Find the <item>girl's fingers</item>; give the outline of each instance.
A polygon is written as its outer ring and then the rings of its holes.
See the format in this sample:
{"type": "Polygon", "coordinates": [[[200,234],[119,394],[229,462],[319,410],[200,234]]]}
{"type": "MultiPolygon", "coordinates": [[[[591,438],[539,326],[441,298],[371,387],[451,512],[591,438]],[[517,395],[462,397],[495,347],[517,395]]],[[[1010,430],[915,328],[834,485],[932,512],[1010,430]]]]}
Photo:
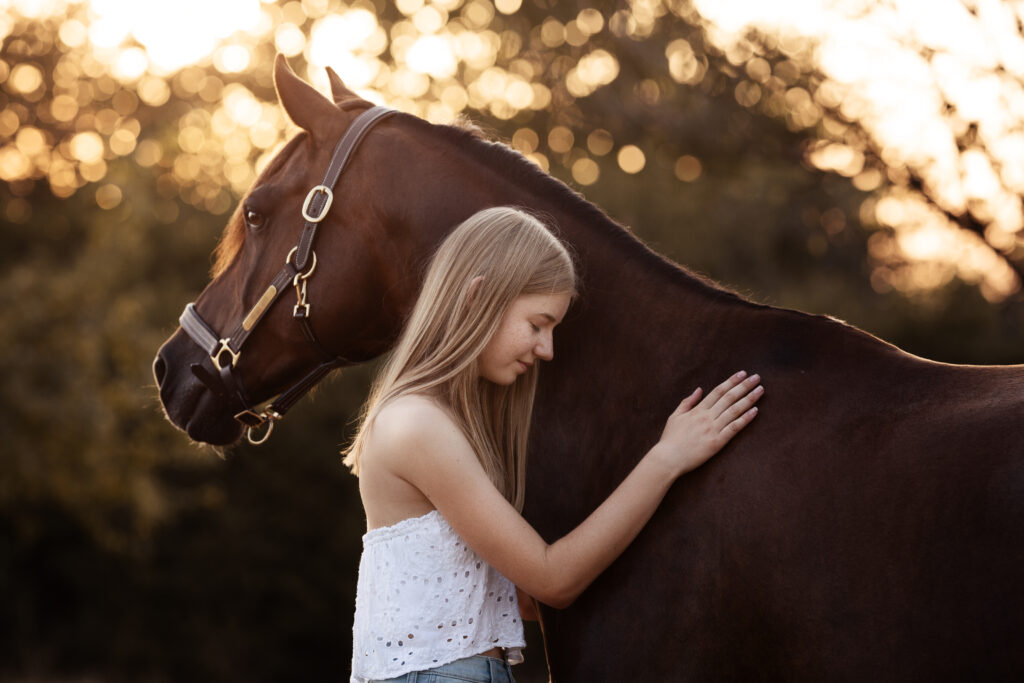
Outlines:
{"type": "Polygon", "coordinates": [[[729,440],[737,434],[752,421],[759,411],[756,407],[752,407],[727,425],[723,432],[729,440]]]}
{"type": "Polygon", "coordinates": [[[720,417],[726,411],[732,406],[752,391],[760,383],[760,378],[758,374],[753,374],[742,381],[734,385],[729,389],[709,408],[716,419],[720,417]]]}
{"type": "Polygon", "coordinates": [[[706,406],[710,408],[715,405],[726,393],[739,384],[747,377],[746,371],[740,371],[727,379],[715,388],[705,399],[706,406]]]}
{"type": "Polygon", "coordinates": [[[763,385],[758,385],[741,398],[731,405],[726,408],[715,420],[714,422],[727,426],[750,409],[764,394],[764,389],[763,385]]]}
{"type": "Polygon", "coordinates": [[[677,413],[684,413],[690,410],[699,402],[702,390],[699,386],[695,391],[685,398],[683,400],[679,405],[676,410],[677,413]]]}

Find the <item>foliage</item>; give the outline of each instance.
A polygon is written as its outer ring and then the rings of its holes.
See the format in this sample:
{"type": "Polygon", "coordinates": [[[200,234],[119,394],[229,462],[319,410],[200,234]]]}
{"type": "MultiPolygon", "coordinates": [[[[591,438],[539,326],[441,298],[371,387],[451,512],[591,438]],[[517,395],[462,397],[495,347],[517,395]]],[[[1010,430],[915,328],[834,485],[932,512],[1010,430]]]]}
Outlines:
{"type": "Polygon", "coordinates": [[[1022,307],[1019,295],[988,302],[976,285],[957,278],[914,291],[879,285],[877,269],[900,267],[879,248],[873,208],[890,185],[870,186],[816,166],[811,156],[829,129],[825,107],[812,124],[796,126],[785,95],[797,87],[814,94],[824,81],[803,47],[786,51],[766,35],[750,34],[741,60],[714,41],[702,18],[688,3],[627,3],[605,14],[581,5],[546,1],[353,3],[308,0],[259,6],[270,26],[243,31],[196,63],[162,72],[154,57],[141,72],[118,60],[146,55],[137,40],[99,50],[88,36],[100,19],[88,3],[64,3],[45,16],[3,10],[0,109],[0,303],[2,476],[0,486],[0,589],[10,600],[0,615],[0,677],[93,675],[112,680],[307,680],[345,671],[362,519],[354,483],[336,457],[362,399],[372,366],[345,372],[295,409],[264,448],[236,447],[223,454],[191,444],[162,418],[150,367],[156,348],[173,330],[180,310],[206,283],[212,249],[228,212],[291,128],[275,104],[269,72],[272,54],[286,49],[323,84],[322,64],[333,59],[345,79],[373,61],[382,63],[361,91],[432,119],[467,114],[590,198],[662,253],[761,302],[834,314],[924,356],[957,362],[1020,363],[1022,307]],[[428,21],[441,21],[430,35],[451,35],[468,45],[451,68],[416,72],[409,51],[428,21]],[[320,57],[314,36],[347,11],[362,9],[375,20],[366,39],[342,53],[320,57]],[[231,46],[247,49],[247,66],[233,72],[231,46]],[[747,82],[765,89],[755,103],[747,82]]]}

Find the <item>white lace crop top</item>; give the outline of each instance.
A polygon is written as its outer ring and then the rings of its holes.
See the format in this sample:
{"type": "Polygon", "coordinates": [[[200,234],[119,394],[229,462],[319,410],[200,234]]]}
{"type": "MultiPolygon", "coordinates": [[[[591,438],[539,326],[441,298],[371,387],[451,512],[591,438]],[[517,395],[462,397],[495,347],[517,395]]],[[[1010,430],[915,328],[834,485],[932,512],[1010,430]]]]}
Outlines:
{"type": "Polygon", "coordinates": [[[413,671],[425,670],[498,647],[509,648],[509,662],[522,661],[518,650],[526,645],[514,584],[490,566],[468,547],[436,509],[422,516],[404,520],[392,526],[373,529],[363,536],[363,551],[359,567],[354,624],[351,683],[391,678],[413,671]]]}

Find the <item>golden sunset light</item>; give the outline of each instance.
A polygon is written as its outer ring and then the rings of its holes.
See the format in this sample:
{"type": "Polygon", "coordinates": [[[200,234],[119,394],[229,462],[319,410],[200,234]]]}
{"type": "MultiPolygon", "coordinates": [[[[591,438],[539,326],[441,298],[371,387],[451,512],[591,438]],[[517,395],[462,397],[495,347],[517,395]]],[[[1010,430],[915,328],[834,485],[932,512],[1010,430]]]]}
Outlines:
{"type": "MultiPolygon", "coordinates": [[[[964,3],[952,0],[892,2],[797,2],[767,3],[738,0],[699,0],[696,7],[711,22],[710,36],[723,51],[743,52],[749,29],[767,33],[796,60],[811,60],[826,77],[815,94],[818,104],[837,113],[837,119],[856,123],[869,137],[869,144],[894,174],[906,168],[929,189],[937,206],[956,216],[968,212],[988,225],[983,236],[963,231],[941,212],[931,210],[918,193],[906,193],[896,188],[880,190],[875,216],[879,224],[892,228],[895,251],[909,262],[899,279],[879,278],[904,290],[929,289],[956,276],[980,283],[985,296],[996,301],[1020,290],[1020,277],[993,250],[982,248],[985,240],[1007,255],[1021,252],[1024,217],[1020,196],[1024,191],[1024,135],[1020,131],[1024,113],[1024,40],[1015,27],[1024,14],[1021,4],[982,2],[973,13],[964,3]],[[970,128],[977,131],[966,150],[962,141],[970,128]],[[813,45],[813,56],[804,54],[813,45]]],[[[864,169],[860,151],[847,145],[842,124],[834,126],[833,142],[813,149],[808,159],[819,168],[850,176],[868,186],[875,185],[876,169],[864,169]]],[[[880,263],[880,272],[892,272],[880,263]]]]}
{"type": "MultiPolygon", "coordinates": [[[[557,58],[558,91],[518,35],[501,26],[518,12],[520,3],[479,0],[402,0],[393,19],[382,20],[370,2],[223,0],[138,3],[127,0],[16,0],[0,11],[0,35],[12,32],[19,21],[33,21],[36,42],[64,52],[49,76],[32,60],[4,61],[1,72],[6,90],[28,103],[46,101],[47,116],[63,125],[50,134],[34,126],[29,111],[13,103],[0,113],[0,179],[45,179],[57,197],[104,178],[113,159],[123,156],[162,165],[187,202],[222,214],[292,131],[275,104],[234,78],[249,71],[266,85],[268,60],[275,51],[305,62],[304,76],[325,92],[329,65],[362,97],[444,124],[471,110],[505,120],[591,96],[620,77],[619,57],[590,41],[604,31],[641,41],[680,9],[659,0],[638,0],[609,16],[588,7],[568,22],[547,18],[528,38],[541,50],[573,49],[574,56],[557,58]],[[196,97],[207,109],[181,115],[177,145],[145,137],[135,116],[138,105],[158,107],[177,94],[196,97]]],[[[1022,255],[1024,171],[1024,41],[1011,27],[1024,10],[1019,4],[985,2],[972,13],[959,1],[872,3],[867,2],[699,0],[694,4],[709,44],[745,73],[733,90],[739,105],[785,119],[789,129],[810,131],[806,159],[817,168],[849,179],[867,197],[868,222],[887,229],[889,261],[877,263],[876,286],[910,292],[929,289],[956,276],[979,284],[988,299],[999,300],[1019,290],[1021,280],[1005,259],[1022,255]],[[972,233],[959,228],[953,217],[968,214],[982,226],[972,233]],[[762,57],[765,43],[789,57],[773,66],[762,57]],[[795,81],[807,69],[819,69],[824,78],[810,86],[795,81]],[[906,178],[927,191],[929,199],[904,187],[906,178]]],[[[585,128],[568,148],[524,152],[546,169],[553,157],[580,186],[592,185],[601,175],[585,128]]],[[[686,38],[667,40],[662,67],[682,87],[701,87],[709,62],[686,38]]],[[[644,150],[625,140],[613,150],[622,173],[636,173],[648,166],[644,150]]],[[[700,176],[700,160],[682,150],[669,166],[681,183],[700,176]]]]}
{"type": "Polygon", "coordinates": [[[1024,392],[1024,0],[136,0],[0,0],[0,454],[1,683],[388,680],[487,666],[475,679],[532,683],[587,680],[857,680],[872,672],[901,680],[1023,680],[1024,554],[1024,465],[1017,439],[1024,392]],[[408,550],[420,518],[472,537],[440,548],[509,588],[481,591],[468,570],[409,575],[440,557],[408,550]],[[361,571],[368,535],[394,522],[378,546],[396,573],[361,571]],[[433,613],[464,585],[482,604],[433,613]],[[651,521],[627,524],[608,511],[626,507],[651,521]],[[494,610],[517,640],[496,640],[494,610]],[[346,468],[370,448],[363,479],[346,468]],[[526,661],[511,666],[522,627],[526,661]],[[559,546],[584,560],[552,563],[559,546]],[[386,665],[359,670],[360,651],[386,665]],[[516,538],[512,555],[491,541],[516,538]],[[582,523],[571,544],[554,540],[582,523]],[[389,580],[364,591],[367,574],[389,580]]]}

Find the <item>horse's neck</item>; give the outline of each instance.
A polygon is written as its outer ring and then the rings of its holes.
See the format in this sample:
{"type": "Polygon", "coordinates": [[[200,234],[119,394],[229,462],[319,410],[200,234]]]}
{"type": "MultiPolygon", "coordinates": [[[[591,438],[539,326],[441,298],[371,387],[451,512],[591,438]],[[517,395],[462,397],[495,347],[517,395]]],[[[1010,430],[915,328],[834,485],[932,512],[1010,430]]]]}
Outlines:
{"type": "MultiPolygon", "coordinates": [[[[556,362],[543,370],[559,387],[570,385],[582,393],[602,392],[604,410],[630,412],[649,409],[661,414],[666,403],[679,400],[707,375],[719,381],[738,368],[732,348],[743,342],[735,332],[750,324],[750,318],[766,309],[706,283],[658,255],[597,208],[554,179],[520,170],[492,166],[467,153],[463,200],[475,203],[471,209],[499,204],[519,205],[553,220],[559,234],[574,250],[580,273],[580,293],[555,336],[556,362]]],[[[562,415],[588,409],[592,401],[566,401],[564,396],[558,398],[562,415]]]]}
{"type": "MultiPolygon", "coordinates": [[[[846,354],[878,355],[874,344],[851,343],[853,337],[867,337],[827,320],[754,304],[702,281],[656,255],[611,219],[551,179],[538,178],[519,168],[508,169],[486,156],[462,151],[456,164],[445,167],[458,176],[459,193],[453,193],[451,176],[433,182],[413,209],[416,217],[430,217],[430,230],[441,236],[455,223],[480,208],[502,204],[519,205],[553,219],[560,234],[575,250],[581,275],[580,294],[555,335],[555,361],[542,368],[531,431],[530,517],[547,539],[562,535],[606,497],[648,447],[656,441],[668,414],[698,385],[707,391],[737,370],[769,372],[773,381],[801,374],[825,348],[846,354]],[[574,483],[570,492],[563,485],[570,477],[574,483]]],[[[426,165],[417,177],[430,179],[433,169],[426,165]]],[[[451,145],[446,150],[451,165],[451,145]]]]}
{"type": "MultiPolygon", "coordinates": [[[[566,191],[563,196],[550,192],[533,193],[520,200],[522,204],[552,217],[560,233],[576,252],[580,273],[580,294],[568,322],[560,332],[569,338],[571,352],[587,362],[613,353],[619,371],[638,369],[651,362],[677,365],[683,351],[693,359],[709,349],[725,350],[732,340],[729,330],[742,317],[762,308],[704,282],[654,252],[592,205],[566,191]]],[[[625,389],[631,381],[645,382],[645,372],[637,372],[631,377],[621,377],[625,389]]]]}
{"type": "MultiPolygon", "coordinates": [[[[402,149],[404,162],[395,168],[409,189],[403,207],[405,222],[417,225],[427,241],[435,245],[455,224],[481,208],[504,204],[520,206],[553,220],[560,234],[575,250],[580,272],[580,294],[555,336],[556,362],[545,368],[546,386],[557,386],[563,394],[601,393],[601,409],[607,416],[618,411],[660,415],[699,384],[708,390],[736,370],[811,367],[816,357],[825,352],[860,363],[907,356],[862,332],[819,317],[758,305],[708,283],[658,256],[609,217],[556,180],[537,171],[529,162],[512,152],[467,139],[450,130],[429,132],[429,124],[421,122],[425,128],[409,130],[402,149]],[[417,153],[407,153],[411,144],[417,153]]],[[[561,395],[553,408],[578,418],[580,411],[593,410],[593,401],[564,401],[561,395]]],[[[538,395],[541,404],[551,397],[538,395]]]]}
{"type": "MultiPolygon", "coordinates": [[[[653,252],[623,228],[604,215],[570,209],[559,218],[559,229],[580,252],[582,286],[588,309],[601,317],[624,314],[633,325],[642,320],[641,328],[652,326],[684,329],[699,324],[706,328],[732,303],[743,304],[739,298],[704,283],[682,268],[653,252]]],[[[614,320],[603,320],[607,324],[615,324],[614,320]]]]}
{"type": "Polygon", "coordinates": [[[541,176],[524,158],[468,140],[454,148],[459,161],[452,163],[452,141],[443,138],[452,131],[438,131],[438,136],[419,140],[430,146],[429,152],[420,156],[424,167],[415,172],[416,184],[427,181],[434,189],[418,187],[410,221],[430,220],[429,234],[443,235],[458,221],[480,208],[502,204],[515,205],[553,219],[559,233],[575,250],[581,273],[581,293],[574,317],[610,332],[613,328],[631,336],[633,348],[664,348],[665,342],[657,336],[670,333],[675,343],[691,347],[700,341],[699,329],[704,337],[713,334],[723,313],[733,304],[743,304],[740,299],[710,287],[678,267],[662,259],[596,207],[584,200],[554,178],[541,176]],[[443,159],[445,173],[439,173],[438,159],[443,159]],[[452,202],[438,199],[450,196],[456,197],[452,202]]]}
{"type": "Polygon", "coordinates": [[[589,390],[606,393],[606,401],[632,411],[659,405],[669,399],[680,400],[704,375],[728,373],[741,368],[715,369],[717,365],[739,361],[726,361],[743,341],[735,331],[754,324],[753,317],[765,309],[701,281],[688,272],[657,255],[608,218],[571,212],[560,217],[559,227],[580,252],[581,294],[564,326],[556,335],[556,344],[564,354],[550,369],[587,378],[589,390]]]}

